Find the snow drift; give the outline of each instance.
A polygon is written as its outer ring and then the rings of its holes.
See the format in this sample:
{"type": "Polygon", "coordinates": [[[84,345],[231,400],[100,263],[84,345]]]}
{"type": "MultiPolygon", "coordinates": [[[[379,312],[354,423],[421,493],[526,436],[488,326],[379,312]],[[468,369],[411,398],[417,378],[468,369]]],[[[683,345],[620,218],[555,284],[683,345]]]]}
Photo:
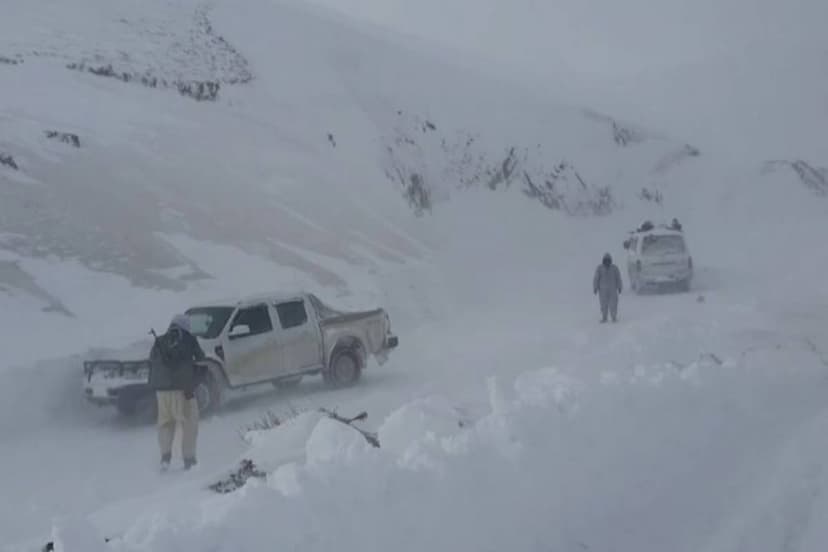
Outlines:
{"type": "Polygon", "coordinates": [[[465,425],[445,398],[434,397],[416,401],[390,414],[378,430],[381,448],[372,447],[352,428],[311,412],[254,436],[252,448],[244,454],[266,469],[266,480],[252,479],[236,492],[220,496],[193,493],[191,505],[154,503],[151,512],[117,537],[90,526],[58,526],[58,550],[79,550],[82,543],[113,537],[106,550],[176,550],[192,548],[251,551],[263,548],[374,550],[501,550],[507,548],[526,550],[614,549],[619,550],[776,550],[785,542],[796,542],[796,551],[820,550],[818,512],[824,505],[819,493],[826,483],[824,472],[755,454],[772,442],[783,448],[810,446],[812,431],[825,430],[825,417],[803,434],[788,435],[782,428],[822,400],[824,373],[806,354],[798,354],[799,364],[781,370],[776,364],[777,355],[770,351],[747,362],[728,358],[679,369],[671,365],[645,366],[634,372],[588,373],[550,368],[523,373],[509,386],[492,377],[489,381],[489,413],[465,425]],[[755,538],[753,525],[769,510],[742,510],[738,497],[778,492],[774,480],[786,480],[787,501],[763,506],[793,520],[806,501],[811,517],[797,517],[799,524],[774,524],[755,538]],[[745,521],[720,533],[721,520],[734,508],[745,512],[745,521]],[[703,478],[722,483],[691,487],[686,483],[703,478]],[[795,405],[784,400],[793,389],[799,394],[795,405]],[[766,423],[757,432],[756,416],[766,423]],[[808,484],[806,496],[795,489],[808,484]],[[798,392],[814,384],[811,394],[798,392]]]}

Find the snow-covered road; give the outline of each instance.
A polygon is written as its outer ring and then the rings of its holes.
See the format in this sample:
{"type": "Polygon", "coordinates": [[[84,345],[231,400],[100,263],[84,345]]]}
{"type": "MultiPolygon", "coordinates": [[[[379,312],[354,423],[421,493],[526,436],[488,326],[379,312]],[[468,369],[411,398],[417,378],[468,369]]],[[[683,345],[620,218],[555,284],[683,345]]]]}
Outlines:
{"type": "Polygon", "coordinates": [[[825,445],[807,442],[824,429],[828,412],[828,369],[820,352],[828,350],[828,315],[817,309],[778,313],[741,298],[735,290],[717,289],[677,295],[622,296],[622,321],[616,325],[599,325],[592,296],[561,293],[561,288],[480,310],[469,309],[447,319],[400,330],[403,345],[386,367],[372,367],[359,387],[333,392],[313,378],[291,392],[264,390],[233,400],[226,411],[203,422],[199,446],[201,465],[196,473],[160,476],[156,471],[155,431],[151,426],[126,424],[108,411],[98,411],[66,396],[73,392],[75,366],[44,366],[41,378],[72,372],[51,390],[55,395],[33,398],[32,412],[8,413],[2,424],[19,428],[20,420],[31,420],[25,432],[3,432],[4,466],[0,479],[5,497],[20,497],[3,501],[0,531],[12,543],[48,535],[53,519],[96,513],[103,532],[116,535],[128,528],[134,517],[157,506],[172,489],[210,480],[235,462],[247,448],[238,431],[270,408],[278,413],[319,407],[336,408],[345,414],[369,411],[368,427],[378,428],[389,413],[416,397],[442,396],[471,420],[485,416],[490,408],[486,377],[494,376],[505,385],[528,371],[552,367],[578,384],[577,413],[569,424],[550,421],[550,437],[566,449],[553,459],[556,485],[563,485],[549,497],[555,504],[565,499],[566,530],[596,550],[701,550],[706,536],[725,551],[763,517],[780,508],[777,531],[767,538],[806,538],[811,509],[825,505],[797,487],[823,476],[825,445]],[[46,405],[58,396],[65,397],[52,413],[46,405]]]}

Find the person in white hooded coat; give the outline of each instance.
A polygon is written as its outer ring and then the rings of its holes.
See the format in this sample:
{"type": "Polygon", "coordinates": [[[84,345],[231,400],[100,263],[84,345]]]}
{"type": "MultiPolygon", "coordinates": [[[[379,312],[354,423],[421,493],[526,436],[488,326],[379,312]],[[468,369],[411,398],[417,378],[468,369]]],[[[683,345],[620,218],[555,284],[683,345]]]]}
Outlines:
{"type": "Polygon", "coordinates": [[[617,322],[619,295],[621,294],[623,285],[620,270],[613,262],[610,254],[606,253],[603,258],[601,263],[596,269],[593,281],[593,288],[594,294],[598,295],[602,319],[602,323],[607,322],[608,314],[611,315],[613,322],[617,322]]]}

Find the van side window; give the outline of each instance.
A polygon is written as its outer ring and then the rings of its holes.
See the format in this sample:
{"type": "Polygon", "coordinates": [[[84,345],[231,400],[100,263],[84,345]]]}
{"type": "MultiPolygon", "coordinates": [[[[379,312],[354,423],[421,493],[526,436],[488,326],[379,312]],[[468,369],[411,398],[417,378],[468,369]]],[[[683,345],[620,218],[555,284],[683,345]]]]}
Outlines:
{"type": "Polygon", "coordinates": [[[308,322],[308,318],[303,299],[277,304],[276,308],[282,329],[288,329],[300,326],[308,322]]]}
{"type": "Polygon", "coordinates": [[[269,332],[273,330],[272,322],[266,305],[263,304],[239,310],[233,322],[232,326],[247,325],[250,329],[250,335],[257,335],[269,332]]]}

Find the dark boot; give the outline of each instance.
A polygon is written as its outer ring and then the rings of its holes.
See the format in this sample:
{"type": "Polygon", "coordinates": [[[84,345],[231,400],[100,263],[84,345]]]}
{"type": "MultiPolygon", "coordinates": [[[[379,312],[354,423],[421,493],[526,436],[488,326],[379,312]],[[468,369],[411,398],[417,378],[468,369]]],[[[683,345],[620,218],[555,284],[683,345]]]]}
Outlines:
{"type": "Polygon", "coordinates": [[[184,470],[188,470],[197,465],[197,460],[194,458],[185,458],[184,461],[184,470]]]}
{"type": "Polygon", "coordinates": [[[171,454],[163,454],[161,458],[161,460],[160,467],[162,471],[166,471],[169,469],[171,461],[171,454]]]}

